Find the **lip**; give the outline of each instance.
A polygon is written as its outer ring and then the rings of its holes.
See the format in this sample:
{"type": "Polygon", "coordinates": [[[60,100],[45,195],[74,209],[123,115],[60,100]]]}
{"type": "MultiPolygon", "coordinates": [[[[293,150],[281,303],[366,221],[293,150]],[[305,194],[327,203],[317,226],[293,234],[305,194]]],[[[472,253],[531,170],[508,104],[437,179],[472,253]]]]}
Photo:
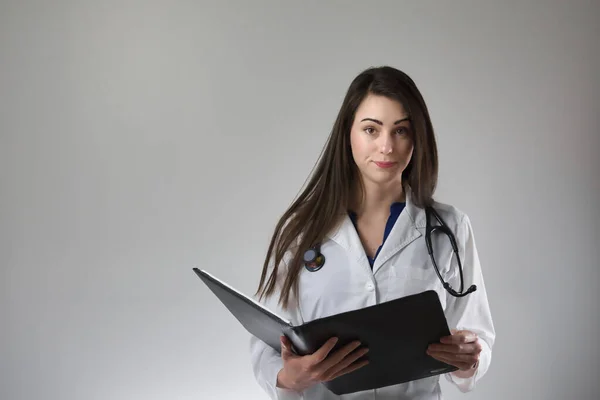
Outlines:
{"type": "Polygon", "coordinates": [[[375,163],[378,167],[383,168],[389,168],[393,167],[397,165],[397,162],[381,162],[375,161],[375,163]]]}

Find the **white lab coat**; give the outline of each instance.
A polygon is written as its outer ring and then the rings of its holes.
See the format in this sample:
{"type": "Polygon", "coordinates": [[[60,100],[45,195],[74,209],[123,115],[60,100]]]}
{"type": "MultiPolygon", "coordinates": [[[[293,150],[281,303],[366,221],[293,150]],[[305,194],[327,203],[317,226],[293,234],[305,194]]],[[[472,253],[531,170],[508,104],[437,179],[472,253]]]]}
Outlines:
{"type": "MultiPolygon", "coordinates": [[[[425,244],[425,211],[410,202],[410,191],[407,191],[406,206],[397,220],[371,268],[358,235],[350,218],[345,217],[339,227],[330,233],[322,245],[321,250],[326,259],[325,265],[318,272],[310,272],[303,268],[299,279],[299,306],[284,311],[277,305],[278,293],[261,302],[267,307],[294,324],[300,324],[319,318],[376,304],[431,289],[438,292],[450,329],[467,329],[477,333],[482,349],[478,368],[474,376],[468,379],[461,379],[446,373],[446,378],[464,392],[472,390],[477,380],[485,374],[490,364],[495,333],[472,229],[468,216],[449,204],[434,203],[435,208],[456,237],[463,266],[464,284],[465,289],[472,284],[477,284],[477,290],[463,298],[456,298],[447,293],[439,280],[431,263],[425,244]]],[[[354,400],[371,399],[375,400],[394,399],[442,399],[438,376],[432,377],[393,386],[339,396],[333,394],[323,384],[317,384],[301,393],[275,387],[277,375],[283,364],[280,354],[252,335],[250,341],[250,359],[256,380],[271,399],[290,400],[324,400],[337,399],[354,400]]],[[[456,262],[452,256],[452,249],[448,240],[437,241],[432,237],[436,261],[442,275],[456,291],[460,289],[460,281],[456,262]]],[[[285,264],[280,270],[280,280],[285,272],[285,264]]]]}

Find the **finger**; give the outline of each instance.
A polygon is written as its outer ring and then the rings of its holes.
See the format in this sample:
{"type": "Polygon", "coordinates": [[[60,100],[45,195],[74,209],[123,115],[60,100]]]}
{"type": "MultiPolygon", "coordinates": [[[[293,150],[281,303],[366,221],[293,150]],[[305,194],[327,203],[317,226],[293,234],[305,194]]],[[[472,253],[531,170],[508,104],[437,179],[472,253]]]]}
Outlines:
{"type": "Polygon", "coordinates": [[[293,350],[293,344],[289,338],[284,335],[285,336],[281,336],[282,358],[284,359],[291,358],[295,358],[299,357],[297,353],[293,350]]]}
{"type": "Polygon", "coordinates": [[[462,370],[467,370],[471,368],[474,363],[465,362],[463,361],[459,361],[455,360],[443,353],[434,353],[430,354],[430,356],[437,360],[456,367],[462,370]]]}
{"type": "Polygon", "coordinates": [[[478,342],[463,344],[439,344],[435,343],[428,346],[428,350],[432,351],[452,353],[456,353],[477,354],[481,353],[482,349],[482,345],[478,342]]]}
{"type": "Polygon", "coordinates": [[[451,340],[449,341],[453,340],[453,336],[458,334],[459,330],[455,329],[451,329],[450,331],[450,335],[449,336],[445,336],[440,338],[440,342],[444,343],[446,341],[451,340]]]}
{"type": "Polygon", "coordinates": [[[358,341],[354,341],[347,344],[343,347],[332,354],[326,359],[319,364],[317,368],[323,373],[342,361],[345,357],[358,348],[362,344],[358,341]]]}
{"type": "Polygon", "coordinates": [[[427,354],[439,360],[455,365],[464,364],[464,366],[472,366],[478,361],[479,357],[478,355],[468,354],[459,354],[451,355],[447,353],[431,352],[427,354]]]}
{"type": "Polygon", "coordinates": [[[324,360],[328,355],[338,341],[338,338],[332,337],[314,353],[310,357],[312,363],[316,365],[324,360]]]}
{"type": "Polygon", "coordinates": [[[458,331],[450,336],[442,337],[440,340],[441,343],[449,344],[453,344],[470,343],[476,341],[478,337],[474,332],[464,330],[462,331],[458,331]]]}
{"type": "Polygon", "coordinates": [[[474,364],[478,359],[479,358],[477,354],[454,354],[442,352],[428,352],[427,354],[431,356],[439,356],[443,357],[459,362],[465,362],[469,363],[474,364]]]}
{"type": "Polygon", "coordinates": [[[328,369],[323,374],[326,380],[328,377],[335,376],[338,372],[345,369],[363,356],[368,353],[369,349],[367,348],[363,348],[355,351],[350,354],[343,359],[339,362],[328,369]]]}
{"type": "Polygon", "coordinates": [[[293,355],[293,353],[291,349],[291,343],[289,339],[285,336],[281,336],[280,338],[281,346],[281,354],[283,359],[289,358],[289,357],[293,355]]]}
{"type": "Polygon", "coordinates": [[[339,371],[335,374],[327,379],[328,380],[330,381],[337,378],[338,377],[349,373],[359,369],[369,364],[369,360],[361,360],[361,361],[354,363],[339,371]]]}

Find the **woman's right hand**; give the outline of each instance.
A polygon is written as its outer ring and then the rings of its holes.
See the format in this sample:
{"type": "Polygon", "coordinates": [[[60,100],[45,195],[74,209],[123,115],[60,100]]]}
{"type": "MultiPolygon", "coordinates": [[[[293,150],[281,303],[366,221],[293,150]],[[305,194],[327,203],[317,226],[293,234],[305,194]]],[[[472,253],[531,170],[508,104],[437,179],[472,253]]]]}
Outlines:
{"type": "Polygon", "coordinates": [[[356,350],[361,344],[357,341],[351,342],[330,355],[329,354],[337,342],[337,338],[331,338],[318,350],[311,355],[299,356],[292,352],[292,345],[287,337],[281,336],[281,354],[283,361],[283,367],[279,372],[277,376],[277,386],[282,388],[294,390],[300,392],[313,385],[320,382],[330,381],[340,376],[356,370],[368,364],[368,360],[363,360],[356,363],[354,362],[368,352],[368,348],[363,348],[356,350]]]}

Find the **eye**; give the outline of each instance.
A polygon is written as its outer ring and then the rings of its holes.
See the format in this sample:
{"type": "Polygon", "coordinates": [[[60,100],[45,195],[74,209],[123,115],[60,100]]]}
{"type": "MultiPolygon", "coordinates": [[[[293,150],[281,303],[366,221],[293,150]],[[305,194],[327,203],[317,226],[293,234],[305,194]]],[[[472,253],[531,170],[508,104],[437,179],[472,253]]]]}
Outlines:
{"type": "Polygon", "coordinates": [[[407,133],[407,129],[404,127],[400,127],[402,128],[398,128],[396,131],[397,134],[402,135],[406,133],[407,133]]]}
{"type": "Polygon", "coordinates": [[[375,133],[375,129],[372,127],[367,127],[363,130],[369,135],[373,135],[371,134],[375,133]]]}

